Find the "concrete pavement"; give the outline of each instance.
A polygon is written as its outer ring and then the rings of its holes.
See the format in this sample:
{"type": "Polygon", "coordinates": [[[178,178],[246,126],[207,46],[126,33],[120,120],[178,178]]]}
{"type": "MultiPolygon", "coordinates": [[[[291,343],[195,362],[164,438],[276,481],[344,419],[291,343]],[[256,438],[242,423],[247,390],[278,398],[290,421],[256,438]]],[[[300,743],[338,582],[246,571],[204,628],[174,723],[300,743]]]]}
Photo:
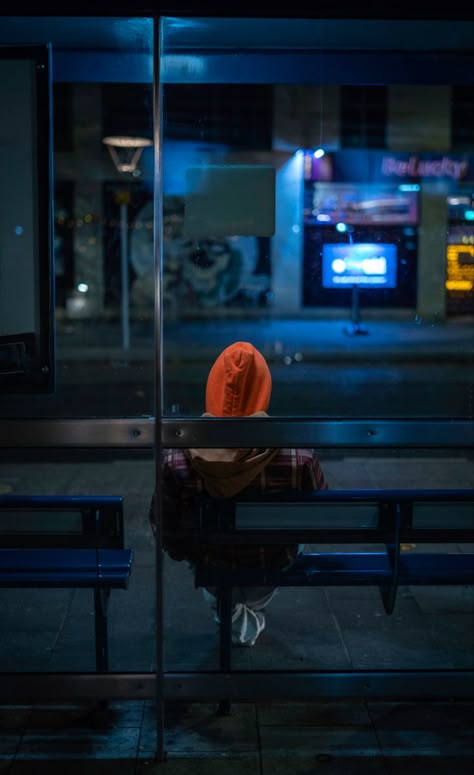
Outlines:
{"type": "MultiPolygon", "coordinates": [[[[278,320],[269,318],[257,319],[208,319],[189,321],[165,321],[163,328],[163,350],[165,359],[187,361],[205,360],[210,361],[227,345],[237,340],[250,341],[270,360],[299,355],[307,361],[316,362],[332,359],[340,361],[402,359],[408,361],[430,360],[434,359],[472,361],[474,353],[474,317],[466,316],[439,322],[427,322],[416,320],[366,320],[363,324],[367,334],[349,335],[350,319],[304,319],[278,320]]],[[[125,351],[121,345],[121,331],[119,322],[98,325],[92,321],[77,321],[73,324],[62,324],[58,327],[57,352],[61,360],[124,358],[132,360],[148,360],[154,356],[154,332],[152,323],[134,323],[131,327],[131,347],[125,351]]]]}

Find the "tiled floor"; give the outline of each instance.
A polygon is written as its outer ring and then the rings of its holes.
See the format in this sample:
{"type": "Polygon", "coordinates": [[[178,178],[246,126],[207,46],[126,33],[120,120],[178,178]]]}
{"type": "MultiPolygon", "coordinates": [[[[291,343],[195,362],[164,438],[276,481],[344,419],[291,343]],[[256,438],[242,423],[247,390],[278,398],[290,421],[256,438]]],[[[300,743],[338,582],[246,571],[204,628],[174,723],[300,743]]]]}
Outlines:
{"type": "Polygon", "coordinates": [[[313,773],[382,773],[386,775],[434,773],[468,775],[473,771],[472,704],[463,702],[401,703],[332,700],[310,704],[292,703],[235,704],[229,716],[221,716],[212,704],[173,705],[168,708],[165,742],[167,756],[164,762],[155,761],[156,720],[152,701],[114,703],[105,711],[89,706],[62,706],[4,707],[0,712],[0,773],[11,775],[22,773],[102,773],[115,772],[133,775],[158,772],[224,775],[231,773],[298,775],[313,773]]]}

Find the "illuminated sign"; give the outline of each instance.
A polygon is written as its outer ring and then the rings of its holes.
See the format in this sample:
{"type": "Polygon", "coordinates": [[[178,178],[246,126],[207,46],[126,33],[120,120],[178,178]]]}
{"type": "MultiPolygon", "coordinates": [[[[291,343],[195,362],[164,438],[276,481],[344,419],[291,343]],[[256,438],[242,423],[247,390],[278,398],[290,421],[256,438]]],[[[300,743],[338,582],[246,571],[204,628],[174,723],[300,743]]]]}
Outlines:
{"type": "Polygon", "coordinates": [[[443,179],[453,181],[472,181],[474,176],[474,155],[467,153],[398,152],[389,151],[344,149],[336,152],[327,153],[321,158],[316,159],[312,152],[305,151],[303,171],[305,181],[361,182],[380,183],[391,179],[398,183],[414,184],[425,179],[443,179]]]}
{"type": "Polygon", "coordinates": [[[412,154],[407,160],[396,156],[387,156],[382,159],[381,168],[382,175],[386,176],[411,177],[450,177],[458,180],[465,177],[469,167],[469,163],[465,160],[457,160],[448,156],[444,156],[437,158],[420,158],[412,154]]]}
{"type": "Polygon", "coordinates": [[[387,243],[325,243],[322,250],[322,285],[326,288],[349,288],[355,285],[361,288],[396,288],[396,264],[397,254],[395,244],[387,243]]]}
{"type": "Polygon", "coordinates": [[[447,248],[447,267],[446,288],[449,295],[461,295],[467,297],[472,296],[474,288],[474,245],[464,244],[450,244],[447,248]]]}
{"type": "Polygon", "coordinates": [[[418,224],[418,198],[419,186],[415,184],[407,188],[406,186],[389,184],[367,184],[327,183],[315,182],[310,196],[309,185],[305,198],[305,203],[303,215],[305,224],[316,225],[343,223],[357,225],[383,224],[418,224]]]}

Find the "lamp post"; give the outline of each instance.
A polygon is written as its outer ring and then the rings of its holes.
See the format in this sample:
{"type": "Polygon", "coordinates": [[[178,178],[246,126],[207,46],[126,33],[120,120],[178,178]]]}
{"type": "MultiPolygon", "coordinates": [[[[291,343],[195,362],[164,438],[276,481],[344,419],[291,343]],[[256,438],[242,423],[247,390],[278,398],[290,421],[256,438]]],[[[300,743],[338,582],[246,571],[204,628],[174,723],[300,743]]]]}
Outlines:
{"type": "MultiPolygon", "coordinates": [[[[130,191],[121,191],[116,194],[115,200],[120,208],[120,266],[121,288],[121,318],[122,348],[127,351],[130,347],[129,284],[129,266],[128,209],[131,197],[130,191]]],[[[146,138],[122,136],[108,136],[103,138],[102,142],[108,147],[111,157],[118,172],[135,176],[140,173],[138,169],[138,162],[145,147],[152,145],[152,141],[146,138]]]]}
{"type": "Polygon", "coordinates": [[[114,198],[120,209],[120,266],[121,288],[121,318],[122,340],[122,348],[127,351],[130,347],[129,293],[129,265],[128,254],[129,250],[128,227],[128,208],[131,198],[129,190],[117,192],[114,198]]]}

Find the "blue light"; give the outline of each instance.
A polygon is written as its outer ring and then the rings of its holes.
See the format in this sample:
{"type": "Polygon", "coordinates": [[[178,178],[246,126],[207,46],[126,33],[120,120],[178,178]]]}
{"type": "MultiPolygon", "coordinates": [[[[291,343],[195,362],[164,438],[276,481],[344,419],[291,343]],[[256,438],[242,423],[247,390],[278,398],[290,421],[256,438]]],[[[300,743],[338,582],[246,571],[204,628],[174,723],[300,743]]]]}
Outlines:
{"type": "Polygon", "coordinates": [[[322,288],[348,288],[355,285],[364,289],[387,288],[396,288],[397,260],[397,252],[395,243],[360,243],[353,245],[345,243],[325,243],[322,247],[322,288]]]}
{"type": "Polygon", "coordinates": [[[467,210],[464,212],[464,216],[465,220],[472,221],[474,221],[474,210],[467,210]]]}
{"type": "Polygon", "coordinates": [[[338,222],[335,227],[338,232],[343,233],[347,231],[348,229],[347,225],[345,223],[341,222],[338,222]]]}

